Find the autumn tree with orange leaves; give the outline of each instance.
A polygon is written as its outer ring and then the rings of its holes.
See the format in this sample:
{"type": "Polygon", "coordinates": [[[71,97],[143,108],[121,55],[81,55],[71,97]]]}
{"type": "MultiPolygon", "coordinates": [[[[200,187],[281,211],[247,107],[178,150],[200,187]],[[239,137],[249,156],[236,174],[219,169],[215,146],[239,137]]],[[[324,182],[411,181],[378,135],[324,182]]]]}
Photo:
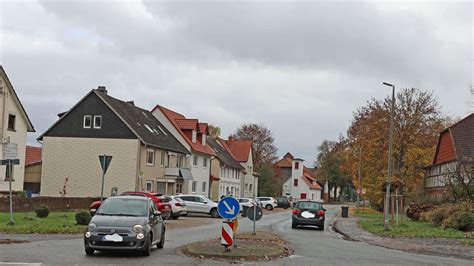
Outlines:
{"type": "MultiPolygon", "coordinates": [[[[430,92],[414,89],[401,89],[396,93],[393,161],[393,173],[392,182],[393,186],[403,188],[405,196],[408,200],[416,198],[423,191],[424,168],[430,164],[433,158],[439,133],[446,125],[447,119],[441,114],[439,104],[435,96],[430,92]]],[[[388,97],[384,99],[372,99],[364,106],[358,109],[354,114],[353,120],[347,132],[347,136],[339,142],[344,144],[346,148],[340,149],[340,157],[345,158],[340,166],[341,172],[351,177],[354,185],[357,189],[358,162],[360,148],[361,168],[361,187],[367,191],[365,197],[376,207],[381,208],[383,204],[384,188],[387,176],[388,152],[388,143],[391,99],[388,97]]]]}

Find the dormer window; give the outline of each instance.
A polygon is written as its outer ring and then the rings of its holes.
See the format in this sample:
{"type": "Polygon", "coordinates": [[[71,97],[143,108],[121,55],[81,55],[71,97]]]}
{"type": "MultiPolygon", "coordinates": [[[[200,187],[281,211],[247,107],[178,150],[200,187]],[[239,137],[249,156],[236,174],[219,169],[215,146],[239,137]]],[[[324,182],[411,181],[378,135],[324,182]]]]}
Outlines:
{"type": "Polygon", "coordinates": [[[194,129],[192,132],[192,142],[195,143],[196,143],[197,139],[197,133],[194,129]]]}
{"type": "Polygon", "coordinates": [[[90,115],[84,115],[83,120],[83,128],[91,128],[92,126],[92,116],[90,115]]]}
{"type": "Polygon", "coordinates": [[[202,145],[205,146],[206,144],[206,134],[202,134],[202,145]]]}
{"type": "Polygon", "coordinates": [[[101,128],[102,120],[102,116],[100,115],[95,115],[94,118],[94,123],[93,128],[95,129],[99,129],[101,128]]]}

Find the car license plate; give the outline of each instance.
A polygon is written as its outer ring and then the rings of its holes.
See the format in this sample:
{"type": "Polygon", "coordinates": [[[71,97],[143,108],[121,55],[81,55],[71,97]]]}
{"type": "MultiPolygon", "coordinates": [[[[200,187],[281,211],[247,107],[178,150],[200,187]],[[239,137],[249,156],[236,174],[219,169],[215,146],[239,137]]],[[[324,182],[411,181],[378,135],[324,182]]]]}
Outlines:
{"type": "Polygon", "coordinates": [[[105,241],[122,242],[123,241],[123,237],[117,234],[112,234],[114,235],[106,235],[102,237],[102,240],[105,241]]]}
{"type": "Polygon", "coordinates": [[[305,212],[302,212],[301,216],[308,219],[311,218],[315,218],[315,214],[311,213],[307,211],[303,211],[305,212]]]}

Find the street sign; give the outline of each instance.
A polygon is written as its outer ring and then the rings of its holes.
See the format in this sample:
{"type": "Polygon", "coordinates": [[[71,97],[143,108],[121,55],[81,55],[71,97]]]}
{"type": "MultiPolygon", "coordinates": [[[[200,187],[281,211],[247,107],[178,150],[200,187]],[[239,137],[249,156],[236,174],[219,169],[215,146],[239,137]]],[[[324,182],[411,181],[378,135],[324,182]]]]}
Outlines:
{"type": "Polygon", "coordinates": [[[238,201],[234,198],[230,197],[226,197],[222,199],[221,199],[218,204],[218,212],[222,218],[227,219],[232,219],[236,217],[239,214],[240,210],[240,205],[238,201]]]}
{"type": "Polygon", "coordinates": [[[230,251],[229,247],[233,245],[234,235],[234,229],[235,223],[230,221],[224,221],[222,225],[221,234],[221,246],[222,244],[225,248],[225,251],[230,251]]]}
{"type": "Polygon", "coordinates": [[[0,160],[0,165],[18,165],[20,164],[20,160],[18,159],[7,159],[5,160],[0,160]]]}
{"type": "Polygon", "coordinates": [[[1,158],[4,160],[14,160],[19,158],[18,155],[18,147],[16,143],[3,143],[2,148],[2,153],[3,157],[1,158]]]}
{"type": "Polygon", "coordinates": [[[261,219],[263,215],[263,212],[261,208],[257,206],[251,206],[247,211],[247,215],[249,219],[253,221],[257,221],[261,219]],[[254,209],[257,208],[256,210],[254,209]]]}
{"type": "Polygon", "coordinates": [[[104,174],[106,173],[112,159],[112,156],[103,155],[99,155],[100,164],[104,174]]]}

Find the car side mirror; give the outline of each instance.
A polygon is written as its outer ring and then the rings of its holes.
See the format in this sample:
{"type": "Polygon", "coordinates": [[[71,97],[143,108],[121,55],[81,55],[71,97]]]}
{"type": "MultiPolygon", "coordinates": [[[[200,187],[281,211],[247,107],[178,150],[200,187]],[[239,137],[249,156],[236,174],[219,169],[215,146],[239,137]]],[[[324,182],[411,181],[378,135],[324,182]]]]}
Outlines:
{"type": "Polygon", "coordinates": [[[321,209],[326,212],[326,209],[325,208],[321,209]]]}
{"type": "Polygon", "coordinates": [[[92,208],[94,209],[90,209],[90,215],[93,216],[94,216],[97,210],[98,209],[92,208]]]}
{"type": "Polygon", "coordinates": [[[156,216],[161,216],[162,213],[159,211],[154,211],[153,214],[153,216],[158,217],[156,216]]]}
{"type": "Polygon", "coordinates": [[[205,201],[201,203],[206,204],[209,202],[205,201]]]}

